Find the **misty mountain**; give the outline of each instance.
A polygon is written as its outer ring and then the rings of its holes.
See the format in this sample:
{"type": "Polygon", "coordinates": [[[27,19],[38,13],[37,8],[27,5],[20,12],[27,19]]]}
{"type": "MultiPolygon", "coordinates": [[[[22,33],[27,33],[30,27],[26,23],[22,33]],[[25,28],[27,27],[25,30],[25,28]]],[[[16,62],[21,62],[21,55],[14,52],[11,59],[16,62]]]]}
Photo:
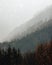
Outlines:
{"type": "Polygon", "coordinates": [[[20,48],[22,52],[24,52],[32,50],[39,44],[42,43],[49,41],[52,39],[52,7],[50,7],[48,8],[44,11],[39,14],[35,17],[34,17],[29,21],[27,23],[23,24],[19,27],[15,29],[15,30],[10,33],[6,39],[6,41],[10,41],[11,42],[7,42],[10,44],[4,43],[6,44],[1,44],[0,46],[4,47],[4,48],[8,47],[9,44],[11,47],[15,47],[16,49],[20,48]],[[36,23],[35,24],[35,22],[36,22],[36,23]]]}
{"type": "Polygon", "coordinates": [[[23,39],[18,40],[18,39],[13,42],[14,43],[10,45],[16,48],[16,49],[19,48],[23,51],[32,50],[39,44],[42,43],[50,41],[52,38],[52,23],[51,25],[52,21],[51,19],[48,23],[47,23],[43,23],[46,24],[47,26],[41,29],[42,30],[37,30],[34,34],[34,32],[30,34],[25,37],[21,38],[23,39]],[[47,24],[49,24],[48,26],[47,24]]]}
{"type": "Polygon", "coordinates": [[[46,23],[50,20],[52,19],[52,13],[51,15],[52,11],[52,6],[51,6],[47,8],[46,9],[35,16],[30,20],[18,27],[13,30],[5,39],[6,41],[10,41],[16,39],[20,39],[27,35],[33,33],[31,32],[35,32],[35,31],[40,29],[44,27],[45,26],[47,26],[43,23],[46,23]],[[44,24],[44,25],[43,26],[43,24],[44,24]],[[41,27],[41,25],[42,25],[42,26],[41,27]]]}

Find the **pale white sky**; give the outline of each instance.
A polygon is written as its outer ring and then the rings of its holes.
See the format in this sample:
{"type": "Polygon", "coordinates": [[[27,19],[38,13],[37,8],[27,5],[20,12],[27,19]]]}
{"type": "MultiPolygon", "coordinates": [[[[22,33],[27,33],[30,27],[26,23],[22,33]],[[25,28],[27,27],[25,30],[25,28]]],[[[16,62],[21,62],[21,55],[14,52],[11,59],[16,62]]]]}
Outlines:
{"type": "Polygon", "coordinates": [[[2,40],[7,34],[8,36],[8,33],[16,27],[22,24],[33,17],[33,15],[34,15],[43,9],[50,5],[52,5],[52,0],[0,0],[0,40],[2,40]]]}

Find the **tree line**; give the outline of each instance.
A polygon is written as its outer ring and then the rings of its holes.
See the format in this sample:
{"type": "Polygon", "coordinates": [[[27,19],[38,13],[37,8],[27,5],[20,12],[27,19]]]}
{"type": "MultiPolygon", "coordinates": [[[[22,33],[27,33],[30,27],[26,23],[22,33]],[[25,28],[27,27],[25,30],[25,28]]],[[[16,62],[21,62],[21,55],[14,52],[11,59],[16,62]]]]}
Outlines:
{"type": "Polygon", "coordinates": [[[22,54],[20,51],[20,49],[16,50],[15,48],[11,48],[10,45],[7,50],[1,49],[0,47],[0,65],[52,65],[52,41],[51,41],[49,42],[48,42],[38,45],[35,51],[33,52],[29,52],[22,54]]]}

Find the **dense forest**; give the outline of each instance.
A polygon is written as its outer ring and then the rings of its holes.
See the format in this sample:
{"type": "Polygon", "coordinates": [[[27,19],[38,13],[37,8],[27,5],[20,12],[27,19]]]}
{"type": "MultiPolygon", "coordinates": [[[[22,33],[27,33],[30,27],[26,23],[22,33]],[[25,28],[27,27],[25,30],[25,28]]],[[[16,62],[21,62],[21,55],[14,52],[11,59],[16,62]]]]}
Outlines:
{"type": "Polygon", "coordinates": [[[34,52],[30,52],[24,53],[22,54],[19,48],[17,51],[15,48],[11,48],[10,45],[7,50],[1,49],[0,47],[0,65],[52,65],[52,41],[48,42],[38,45],[35,51],[34,52]]]}

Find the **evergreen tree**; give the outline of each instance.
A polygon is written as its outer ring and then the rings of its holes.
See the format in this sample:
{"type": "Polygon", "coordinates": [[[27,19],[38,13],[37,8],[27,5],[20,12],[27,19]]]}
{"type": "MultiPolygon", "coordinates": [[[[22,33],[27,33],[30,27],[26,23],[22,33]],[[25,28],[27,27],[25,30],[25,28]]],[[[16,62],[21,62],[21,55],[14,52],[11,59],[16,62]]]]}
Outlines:
{"type": "Polygon", "coordinates": [[[19,65],[21,65],[23,60],[22,55],[19,48],[18,47],[17,56],[17,60],[19,65]]]}

